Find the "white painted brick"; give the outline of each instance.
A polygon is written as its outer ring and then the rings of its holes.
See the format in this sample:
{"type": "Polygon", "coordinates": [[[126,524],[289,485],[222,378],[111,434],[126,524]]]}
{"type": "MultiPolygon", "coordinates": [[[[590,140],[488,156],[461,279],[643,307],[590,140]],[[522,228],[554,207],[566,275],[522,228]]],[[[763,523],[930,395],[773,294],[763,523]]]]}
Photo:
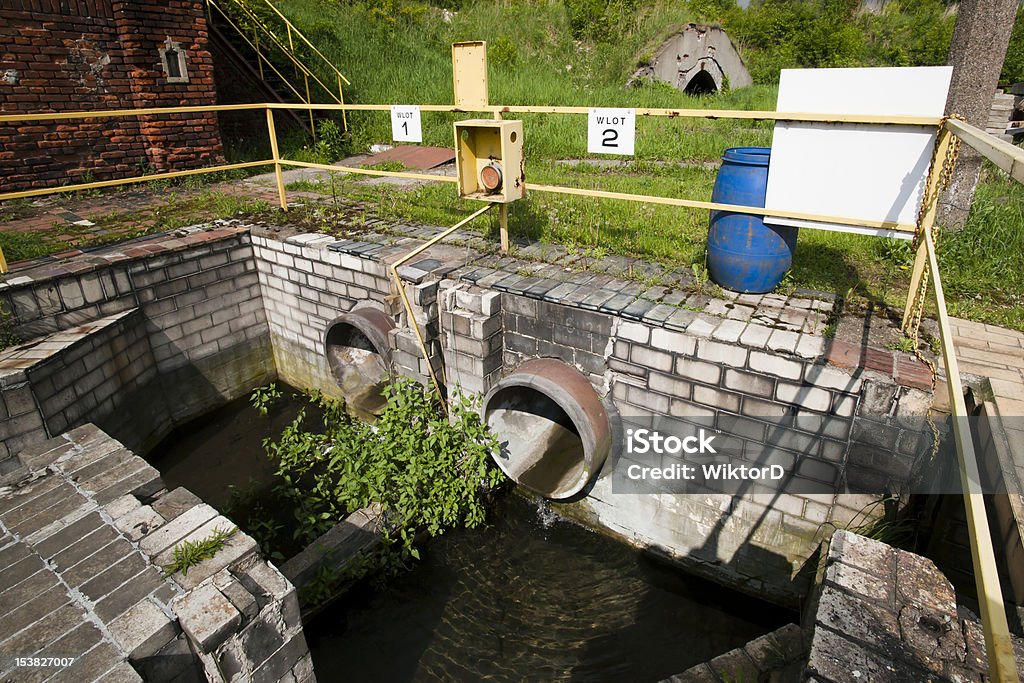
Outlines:
{"type": "Polygon", "coordinates": [[[805,501],[797,496],[786,494],[782,494],[775,499],[771,504],[771,508],[792,516],[799,517],[803,516],[805,501]]]}
{"type": "Polygon", "coordinates": [[[776,388],[776,398],[780,401],[793,404],[809,410],[824,412],[829,410],[831,402],[831,394],[826,390],[814,387],[790,384],[780,382],[776,388]]]}
{"type": "Polygon", "coordinates": [[[363,261],[352,255],[342,253],[340,256],[340,266],[344,269],[359,272],[363,272],[363,261]]]}
{"type": "Polygon", "coordinates": [[[795,350],[797,355],[806,358],[818,358],[824,353],[825,341],[823,338],[806,334],[801,334],[795,350]]]}
{"type": "Polygon", "coordinates": [[[686,327],[686,332],[689,336],[699,338],[709,338],[715,329],[715,325],[713,325],[707,321],[700,318],[696,318],[686,327]]]}
{"type": "Polygon", "coordinates": [[[731,412],[738,412],[740,403],[740,397],[736,394],[719,390],[701,385],[694,385],[693,390],[693,401],[696,403],[714,407],[731,412]]]}
{"type": "Polygon", "coordinates": [[[799,333],[783,330],[773,330],[767,342],[767,349],[774,351],[781,351],[794,353],[799,339],[799,333]]]}
{"type": "Polygon", "coordinates": [[[806,501],[803,518],[816,524],[823,524],[829,520],[831,507],[811,501],[806,501]]]}
{"type": "Polygon", "coordinates": [[[807,368],[806,381],[811,384],[819,387],[838,390],[850,393],[859,393],[863,383],[862,379],[853,377],[847,373],[830,366],[820,365],[814,365],[807,368]]]}
{"type": "Polygon", "coordinates": [[[649,386],[651,390],[679,398],[689,398],[690,394],[690,383],[676,379],[670,377],[659,373],[651,373],[649,377],[649,386]]]}
{"type": "Polygon", "coordinates": [[[630,361],[643,367],[664,371],[669,371],[672,367],[672,355],[665,353],[634,344],[630,350],[630,361]]]}
{"type": "Polygon", "coordinates": [[[487,291],[481,297],[481,307],[483,315],[488,316],[494,315],[500,311],[501,307],[501,293],[496,291],[487,291]]]}
{"type": "Polygon", "coordinates": [[[651,338],[651,346],[658,349],[666,351],[688,355],[692,355],[695,351],[696,345],[695,339],[685,334],[674,332],[659,328],[652,329],[651,338]]]}
{"type": "Polygon", "coordinates": [[[618,337],[630,340],[642,344],[648,343],[650,336],[650,328],[642,324],[628,321],[622,321],[619,325],[617,332],[618,337]]]}
{"type": "Polygon", "coordinates": [[[737,342],[746,327],[746,323],[738,320],[725,320],[716,328],[712,335],[712,338],[719,341],[733,343],[737,342]]]}
{"type": "Polygon", "coordinates": [[[736,367],[742,367],[746,364],[747,351],[740,347],[711,341],[702,339],[698,345],[697,356],[703,360],[715,363],[720,363],[736,367]]]}
{"type": "Polygon", "coordinates": [[[749,365],[752,370],[763,372],[787,379],[800,380],[803,370],[803,364],[797,361],[789,360],[776,355],[757,351],[750,351],[749,365]]]}
{"type": "Polygon", "coordinates": [[[757,348],[765,348],[772,331],[771,329],[760,325],[753,324],[749,324],[742,333],[739,341],[744,345],[757,348]]]}
{"type": "Polygon", "coordinates": [[[720,381],[721,369],[717,366],[709,363],[683,358],[679,358],[676,363],[676,371],[680,376],[709,384],[716,384],[720,381]]]}
{"type": "Polygon", "coordinates": [[[838,396],[835,401],[832,410],[832,414],[842,417],[849,417],[853,415],[856,407],[857,399],[855,396],[838,396]]]}

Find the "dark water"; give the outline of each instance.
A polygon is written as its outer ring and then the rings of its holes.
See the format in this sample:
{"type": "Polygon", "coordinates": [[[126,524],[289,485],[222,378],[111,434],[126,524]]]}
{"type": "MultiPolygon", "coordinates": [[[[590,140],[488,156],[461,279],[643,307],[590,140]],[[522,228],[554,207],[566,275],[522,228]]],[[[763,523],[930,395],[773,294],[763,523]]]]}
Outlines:
{"type": "Polygon", "coordinates": [[[429,543],[418,566],[377,591],[366,586],[354,590],[307,625],[306,632],[319,680],[352,682],[447,681],[657,681],[727,651],[793,620],[794,614],[687,575],[616,542],[536,510],[536,506],[510,494],[499,503],[490,528],[454,532],[429,543]]]}
{"type": "Polygon", "coordinates": [[[291,387],[277,383],[284,395],[269,409],[267,416],[261,416],[250,404],[247,395],[204,415],[175,430],[148,453],[147,460],[159,470],[168,489],[183,486],[217,509],[225,512],[234,489],[247,489],[255,496],[265,493],[274,481],[275,465],[266,457],[262,442],[265,437],[277,438],[285,427],[293,421],[302,407],[307,406],[307,424],[314,427],[320,413],[310,408],[307,399],[291,387]]]}

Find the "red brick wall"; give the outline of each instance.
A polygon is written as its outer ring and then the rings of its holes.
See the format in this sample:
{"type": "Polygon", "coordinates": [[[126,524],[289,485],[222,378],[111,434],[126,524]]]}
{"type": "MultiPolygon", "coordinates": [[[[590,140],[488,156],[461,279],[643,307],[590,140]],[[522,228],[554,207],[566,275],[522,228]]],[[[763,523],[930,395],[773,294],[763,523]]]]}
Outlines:
{"type": "MultiPolygon", "coordinates": [[[[202,0],[0,0],[0,114],[213,105],[216,101],[212,59],[207,48],[207,30],[202,0]],[[159,53],[168,36],[186,51],[189,83],[167,83],[159,53]],[[17,72],[13,84],[3,77],[10,71],[17,72]]],[[[216,114],[212,113],[0,124],[0,192],[137,175],[144,171],[180,170],[220,162],[222,153],[216,114]]]]}

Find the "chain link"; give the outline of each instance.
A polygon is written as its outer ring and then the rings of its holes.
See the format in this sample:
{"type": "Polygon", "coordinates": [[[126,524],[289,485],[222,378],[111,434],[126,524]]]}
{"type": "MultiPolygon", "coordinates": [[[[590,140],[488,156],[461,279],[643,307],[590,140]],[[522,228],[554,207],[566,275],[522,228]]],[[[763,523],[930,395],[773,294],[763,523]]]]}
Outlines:
{"type": "MultiPolygon", "coordinates": [[[[951,133],[949,144],[942,159],[938,158],[939,147],[946,122],[950,119],[964,120],[961,116],[954,114],[942,118],[938,127],[932,158],[925,184],[925,189],[917,216],[915,236],[913,242],[913,249],[916,254],[924,239],[924,227],[925,217],[931,207],[951,184],[962,140],[951,133]],[[933,185],[930,181],[934,173],[938,173],[938,182],[933,185]],[[936,164],[941,161],[941,166],[936,172],[936,164]]],[[[925,301],[930,274],[927,266],[922,273],[909,320],[908,336],[912,338],[917,349],[925,301]]],[[[938,224],[933,221],[930,231],[933,243],[937,245],[939,234],[938,224]]],[[[917,352],[918,357],[932,368],[933,382],[934,387],[935,371],[934,364],[917,352]]]]}
{"type": "MultiPolygon", "coordinates": [[[[937,131],[935,145],[922,199],[917,218],[915,235],[913,243],[915,255],[924,240],[925,217],[932,205],[951,184],[962,140],[950,132],[950,140],[938,171],[938,181],[933,187],[930,181],[938,159],[939,146],[946,123],[951,118],[963,120],[958,114],[943,117],[937,131]]],[[[906,333],[912,338],[915,356],[929,368],[933,393],[936,386],[937,370],[935,362],[925,356],[920,349],[920,331],[930,274],[927,264],[921,275],[909,321],[909,328],[906,333]]],[[[931,462],[935,460],[941,441],[939,430],[933,418],[933,411],[930,407],[927,414],[927,421],[933,436],[931,462]]],[[[937,245],[939,234],[937,223],[933,221],[930,231],[933,245],[937,245]]]]}

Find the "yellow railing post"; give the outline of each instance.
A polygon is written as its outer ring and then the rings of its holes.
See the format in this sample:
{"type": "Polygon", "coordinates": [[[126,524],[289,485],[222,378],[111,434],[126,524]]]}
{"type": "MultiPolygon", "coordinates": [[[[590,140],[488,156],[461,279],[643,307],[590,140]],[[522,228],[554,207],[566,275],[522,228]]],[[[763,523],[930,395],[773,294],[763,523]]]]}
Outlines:
{"type": "Polygon", "coordinates": [[[924,231],[921,242],[924,248],[935,295],[943,358],[946,370],[948,394],[952,408],[952,426],[958,454],[958,460],[976,585],[988,660],[990,680],[1000,683],[1017,683],[1019,679],[1003,601],[1001,587],[985,505],[977,457],[974,447],[964,395],[934,245],[930,232],[924,231]]]}
{"type": "Polygon", "coordinates": [[[275,172],[276,181],[279,197],[280,208],[284,211],[288,210],[285,185],[284,185],[281,161],[274,122],[273,109],[267,106],[266,110],[268,134],[270,142],[275,172]]]}
{"type": "MultiPolygon", "coordinates": [[[[340,104],[344,105],[344,100],[342,82],[341,75],[339,71],[337,74],[338,98],[340,104]]],[[[343,108],[341,112],[343,125],[343,131],[347,133],[347,123],[346,110],[343,108]]]]}
{"type": "Polygon", "coordinates": [[[0,274],[4,274],[10,271],[9,269],[7,261],[3,251],[2,247],[0,247],[0,274]]]}

